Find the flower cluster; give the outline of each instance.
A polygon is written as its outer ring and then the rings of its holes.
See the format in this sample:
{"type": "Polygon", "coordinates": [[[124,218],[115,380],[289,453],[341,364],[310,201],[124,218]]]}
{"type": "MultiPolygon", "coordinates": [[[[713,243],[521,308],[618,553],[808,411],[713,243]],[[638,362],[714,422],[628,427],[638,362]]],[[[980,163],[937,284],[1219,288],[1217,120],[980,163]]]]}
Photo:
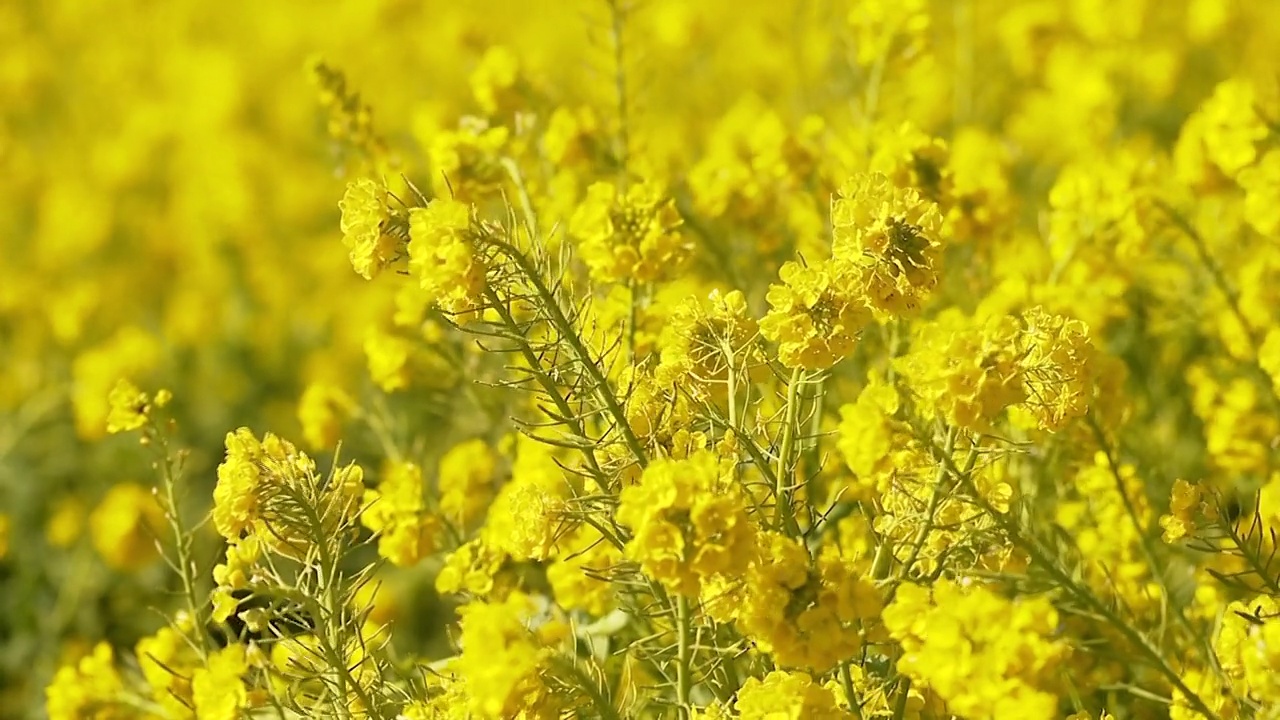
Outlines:
{"type": "Polygon", "coordinates": [[[648,466],[637,484],[622,490],[617,515],[618,523],[632,529],[633,535],[626,545],[626,556],[639,562],[642,570],[679,595],[697,596],[705,579],[715,576],[740,574],[755,555],[756,529],[747,512],[746,503],[738,487],[726,473],[721,460],[714,452],[703,450],[682,459],[660,459],[648,466]]]}
{"type": "Polygon", "coordinates": [[[1055,671],[1067,654],[1067,646],[1053,637],[1058,621],[1056,610],[1043,598],[1013,604],[980,585],[967,585],[943,580],[929,588],[908,584],[900,587],[894,600],[885,610],[883,620],[890,635],[903,644],[903,654],[897,663],[904,673],[938,693],[952,712],[964,717],[1057,718],[1057,700],[1054,693],[1055,671]]]}
{"type": "Polygon", "coordinates": [[[582,259],[589,266],[592,278],[602,282],[650,282],[672,276],[689,254],[690,246],[679,231],[682,219],[661,184],[643,181],[621,189],[610,183],[594,183],[587,189],[585,198],[570,220],[569,233],[578,239],[582,259]]]}

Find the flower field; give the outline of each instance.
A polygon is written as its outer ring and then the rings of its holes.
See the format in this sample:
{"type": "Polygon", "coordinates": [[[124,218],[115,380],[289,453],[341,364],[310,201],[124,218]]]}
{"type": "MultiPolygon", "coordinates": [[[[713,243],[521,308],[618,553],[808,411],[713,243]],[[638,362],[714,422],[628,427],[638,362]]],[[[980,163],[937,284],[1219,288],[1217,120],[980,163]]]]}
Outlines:
{"type": "Polygon", "coordinates": [[[1280,64],[1280,4],[1258,0],[703,0],[208,2],[13,0],[0,6],[0,719],[404,719],[1280,720],[1280,64]]]}

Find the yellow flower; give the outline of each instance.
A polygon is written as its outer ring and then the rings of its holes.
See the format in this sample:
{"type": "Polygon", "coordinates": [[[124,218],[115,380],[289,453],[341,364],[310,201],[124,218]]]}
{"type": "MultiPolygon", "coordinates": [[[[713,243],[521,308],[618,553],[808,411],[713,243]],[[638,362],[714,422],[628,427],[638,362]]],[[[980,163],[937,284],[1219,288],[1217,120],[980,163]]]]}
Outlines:
{"type": "Polygon", "coordinates": [[[354,464],[334,469],[327,478],[319,475],[313,460],[291,443],[267,432],[260,441],[245,427],[226,435],[226,459],[218,466],[214,497],[213,519],[215,527],[222,536],[234,543],[248,536],[255,536],[274,552],[290,557],[302,556],[320,533],[328,534],[350,530],[364,490],[362,469],[354,464]],[[304,502],[310,505],[305,510],[299,505],[304,502]]]}
{"type": "Polygon", "coordinates": [[[147,421],[151,406],[150,398],[130,381],[122,378],[115,384],[108,397],[107,432],[112,434],[134,430],[143,426],[147,421]]]}
{"type": "Polygon", "coordinates": [[[468,688],[468,707],[481,718],[521,717],[523,712],[530,713],[529,717],[556,717],[533,712],[554,710],[555,696],[544,684],[539,672],[549,649],[525,625],[525,618],[532,613],[533,606],[529,598],[521,593],[512,593],[504,602],[474,602],[459,609],[462,653],[454,666],[468,688]]]}
{"type": "Polygon", "coordinates": [[[506,175],[500,159],[507,148],[511,132],[505,125],[493,125],[481,118],[465,117],[460,120],[457,131],[434,132],[426,141],[432,176],[432,189],[437,199],[452,199],[467,203],[478,202],[499,189],[506,175]]]}
{"type": "Polygon", "coordinates": [[[852,353],[858,334],[871,321],[871,312],[867,305],[866,297],[858,286],[859,273],[851,263],[838,260],[830,260],[807,266],[794,262],[786,262],[778,272],[783,284],[770,285],[767,296],[771,309],[760,322],[760,330],[763,337],[778,343],[779,360],[789,367],[813,370],[827,369],[852,353]]]}
{"type": "Polygon", "coordinates": [[[486,263],[476,246],[476,230],[473,226],[471,205],[454,200],[436,198],[424,208],[414,208],[409,213],[410,239],[408,247],[410,271],[415,275],[428,300],[445,312],[458,314],[477,309],[486,286],[486,263]]]}
{"type": "Polygon", "coordinates": [[[855,561],[842,557],[836,547],[826,546],[814,561],[799,540],[772,532],[763,534],[759,554],[746,573],[742,599],[734,613],[737,627],[780,667],[811,669],[824,674],[843,659],[855,656],[863,646],[863,625],[880,611],[880,594],[864,570],[855,561]]]}
{"type": "Polygon", "coordinates": [[[869,303],[879,312],[890,315],[908,314],[917,310],[939,281],[940,273],[942,216],[936,203],[926,200],[914,189],[899,187],[881,173],[865,173],[846,180],[832,206],[833,250],[836,257],[849,260],[863,270],[859,279],[869,303]]]}
{"type": "Polygon", "coordinates": [[[989,431],[995,421],[1007,407],[1025,400],[1024,377],[1016,344],[1019,329],[1011,317],[996,318],[982,323],[963,318],[954,313],[948,313],[918,329],[911,352],[896,365],[910,379],[912,389],[920,395],[926,407],[933,409],[959,427],[977,431],[989,431]]]}
{"type": "Polygon", "coordinates": [[[567,505],[564,495],[567,488],[561,478],[532,478],[523,476],[514,478],[500,489],[489,509],[484,529],[484,533],[490,544],[516,560],[546,560],[551,553],[555,543],[565,526],[567,505]]]}
{"type": "Polygon", "coordinates": [[[610,183],[601,182],[589,186],[586,197],[569,222],[569,234],[578,239],[582,258],[589,268],[593,279],[602,282],[651,282],[671,277],[690,254],[692,247],[677,230],[683,221],[662,185],[651,182],[634,183],[623,192],[610,183]]]}
{"type": "Polygon", "coordinates": [[[402,462],[389,464],[377,489],[365,489],[365,510],[361,515],[361,524],[378,534],[378,553],[396,566],[405,567],[412,565],[435,552],[442,529],[440,519],[426,505],[425,495],[426,491],[421,470],[417,464],[402,462]]]}
{"type": "Polygon", "coordinates": [[[111,488],[90,515],[89,526],[94,547],[109,566],[118,570],[134,570],[152,562],[158,555],[156,541],[166,526],[164,513],[150,489],[135,483],[120,483],[111,488]]]}
{"type": "Polygon", "coordinates": [[[152,698],[176,718],[188,715],[191,702],[190,672],[198,662],[198,657],[181,630],[173,626],[164,626],[153,635],[141,639],[135,646],[135,652],[140,667],[150,689],[152,698]]]}
{"type": "Polygon", "coordinates": [[[1245,192],[1244,217],[1261,236],[1274,239],[1280,229],[1280,203],[1275,202],[1275,198],[1280,196],[1280,150],[1270,150],[1256,164],[1241,171],[1237,179],[1241,187],[1245,192]]]}
{"type": "Polygon", "coordinates": [[[773,720],[783,718],[811,718],[815,720],[837,720],[854,717],[851,713],[837,706],[835,696],[830,690],[815,682],[811,676],[802,672],[772,671],[763,678],[749,677],[737,694],[735,709],[742,720],[773,720]]]}
{"type": "Polygon", "coordinates": [[[690,297],[672,313],[662,334],[661,349],[661,367],[654,375],[675,379],[689,375],[703,381],[721,379],[730,371],[737,372],[761,362],[756,346],[758,326],[748,309],[745,297],[742,292],[735,290],[724,295],[714,290],[705,302],[690,297]]]}
{"type": "Polygon", "coordinates": [[[1042,429],[1052,432],[1062,429],[1068,422],[1084,416],[1093,402],[1100,373],[1098,353],[1093,346],[1088,326],[1081,321],[1049,313],[1037,306],[1023,315],[1024,327],[1020,341],[1022,349],[1019,364],[1026,382],[1026,406],[1042,429]]]}
{"type": "Polygon", "coordinates": [[[472,94],[484,112],[490,116],[511,110],[516,99],[515,92],[520,75],[520,66],[517,58],[509,48],[501,46],[493,46],[488,49],[477,66],[472,72],[469,79],[472,94]]]}
{"type": "Polygon", "coordinates": [[[955,714],[967,717],[1014,717],[1056,719],[1058,699],[1050,690],[1058,667],[1067,654],[1069,646],[1054,637],[1059,619],[1051,604],[1043,596],[1011,602],[980,585],[942,579],[930,589],[908,583],[899,587],[894,601],[884,610],[883,621],[891,636],[902,645],[903,653],[897,664],[901,672],[938,693],[955,714]]]}
{"type": "Polygon", "coordinates": [[[624,549],[629,558],[639,561],[642,569],[673,592],[696,598],[702,580],[718,574],[732,575],[743,571],[754,556],[756,532],[739,487],[725,471],[716,453],[702,450],[680,460],[663,458],[654,461],[646,467],[638,484],[623,488],[616,517],[618,522],[632,529],[633,536],[624,549]]]}
{"type": "Polygon", "coordinates": [[[557,556],[546,569],[547,580],[553,589],[557,605],[566,610],[580,609],[594,616],[603,616],[614,602],[615,588],[607,579],[610,569],[622,562],[622,554],[613,543],[603,537],[599,531],[584,523],[567,537],[557,542],[557,556]]]}
{"type": "Polygon", "coordinates": [[[366,333],[363,347],[367,360],[370,375],[374,382],[385,392],[391,393],[408,387],[413,376],[411,361],[414,345],[410,340],[375,328],[369,328],[366,333]]]}
{"type": "Polygon", "coordinates": [[[96,645],[92,652],[73,664],[60,667],[46,690],[46,711],[50,720],[82,720],[89,717],[95,720],[125,720],[136,716],[134,709],[125,704],[125,689],[123,680],[114,666],[114,654],[109,644],[103,642],[96,645]]]}
{"type": "Polygon", "coordinates": [[[45,525],[45,537],[51,546],[58,547],[69,547],[80,538],[84,528],[84,504],[81,498],[72,496],[59,498],[49,515],[49,520],[45,525]]]}
{"type": "Polygon", "coordinates": [[[836,445],[847,465],[853,471],[860,494],[866,495],[874,490],[885,491],[897,465],[896,453],[909,438],[909,427],[893,419],[900,403],[896,389],[878,376],[872,376],[854,403],[845,404],[839,410],[841,418],[836,445]]]}
{"type": "Polygon", "coordinates": [[[460,527],[466,527],[480,515],[493,497],[498,457],[484,440],[477,438],[459,444],[450,449],[440,460],[438,471],[439,506],[442,517],[460,527]]]}
{"type": "Polygon", "coordinates": [[[341,211],[340,228],[343,234],[343,241],[349,252],[350,261],[356,272],[366,279],[371,279],[396,258],[400,242],[390,231],[391,214],[388,204],[388,196],[386,188],[372,179],[360,178],[349,183],[339,206],[341,211]]]}
{"type": "Polygon", "coordinates": [[[1202,114],[1204,123],[1203,140],[1208,157],[1227,175],[1233,177],[1256,159],[1258,143],[1268,136],[1269,131],[1264,121],[1259,117],[1256,109],[1258,101],[1255,89],[1249,81],[1241,79],[1230,79],[1219,84],[1212,95],[1202,106],[1198,112],[1202,114]]]}
{"type": "Polygon", "coordinates": [[[465,593],[477,598],[501,599],[511,591],[510,578],[505,576],[504,565],[507,559],[505,554],[489,546],[482,537],[463,544],[448,556],[435,581],[435,589],[442,595],[465,593]]]}
{"type": "Polygon", "coordinates": [[[248,705],[248,691],[242,678],[248,670],[244,645],[232,644],[211,654],[205,667],[195,668],[191,681],[193,704],[197,717],[201,720],[237,720],[248,705]]]}
{"type": "Polygon", "coordinates": [[[1201,503],[1200,490],[1198,486],[1177,478],[1172,489],[1169,514],[1161,517],[1159,523],[1164,532],[1162,536],[1164,542],[1169,543],[1175,542],[1186,536],[1196,528],[1196,515],[1201,503]]]}

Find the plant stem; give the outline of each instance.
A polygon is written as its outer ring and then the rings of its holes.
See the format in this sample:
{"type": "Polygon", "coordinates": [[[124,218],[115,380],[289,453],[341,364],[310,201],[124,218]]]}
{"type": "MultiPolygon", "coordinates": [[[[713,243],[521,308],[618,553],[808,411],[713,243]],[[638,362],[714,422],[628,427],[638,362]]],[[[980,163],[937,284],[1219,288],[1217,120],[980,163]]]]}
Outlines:
{"type": "Polygon", "coordinates": [[[158,461],[162,469],[162,483],[165,493],[166,515],[174,540],[177,565],[187,607],[194,630],[197,654],[203,659],[208,651],[208,642],[201,610],[202,603],[197,599],[195,588],[195,568],[191,555],[191,538],[182,520],[177,499],[176,486],[177,480],[173,471],[167,438],[158,431],[160,456],[158,461]]]}
{"type": "Polygon", "coordinates": [[[689,700],[692,684],[691,672],[692,654],[690,646],[691,622],[689,614],[689,603],[687,598],[682,595],[677,599],[676,610],[677,634],[677,701],[683,717],[690,717],[692,713],[689,704],[689,700]]]}
{"type": "Polygon", "coordinates": [[[785,415],[782,441],[777,460],[777,468],[775,472],[775,493],[779,528],[792,537],[799,536],[799,528],[793,513],[790,496],[794,464],[791,457],[794,443],[796,421],[799,407],[798,392],[803,376],[803,370],[795,367],[787,387],[785,415]]]}

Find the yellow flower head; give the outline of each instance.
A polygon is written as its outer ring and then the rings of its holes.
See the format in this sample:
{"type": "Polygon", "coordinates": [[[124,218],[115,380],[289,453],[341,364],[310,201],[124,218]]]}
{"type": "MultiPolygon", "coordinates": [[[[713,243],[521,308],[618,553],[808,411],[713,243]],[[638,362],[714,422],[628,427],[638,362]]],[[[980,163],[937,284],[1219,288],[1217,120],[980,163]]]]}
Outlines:
{"type": "Polygon", "coordinates": [[[341,213],[340,228],[343,234],[343,243],[348,249],[351,263],[356,272],[366,279],[372,279],[398,256],[400,240],[390,232],[391,212],[386,188],[376,181],[368,178],[360,178],[349,183],[339,206],[341,213]]]}
{"type": "Polygon", "coordinates": [[[464,313],[476,308],[485,289],[487,267],[484,259],[477,247],[471,205],[454,200],[435,199],[424,208],[414,208],[409,215],[409,264],[429,302],[435,303],[443,312],[464,313]]]}
{"type": "Polygon", "coordinates": [[[620,523],[632,529],[633,536],[626,546],[627,556],[640,562],[642,569],[674,592],[696,598],[702,580],[717,574],[734,574],[743,571],[754,556],[756,532],[738,485],[725,474],[720,458],[712,451],[699,451],[682,460],[662,459],[653,461],[645,469],[639,483],[623,489],[617,514],[620,523]]]}
{"type": "Polygon", "coordinates": [[[670,277],[690,254],[691,246],[677,230],[683,221],[662,185],[652,182],[636,183],[622,191],[610,183],[600,182],[589,186],[586,198],[570,220],[569,234],[578,239],[582,257],[588,266],[594,279],[603,282],[639,281],[650,282],[670,277]]]}
{"type": "Polygon", "coordinates": [[[767,296],[771,309],[760,322],[761,335],[778,344],[779,359],[788,367],[818,370],[829,368],[852,353],[858,334],[871,320],[871,312],[864,294],[858,286],[859,270],[849,262],[833,259],[807,266],[794,262],[785,262],[779,273],[782,284],[770,285],[767,296]]]}
{"type": "Polygon", "coordinates": [[[152,406],[151,399],[130,381],[122,378],[115,384],[108,397],[107,432],[113,434],[138,429],[146,423],[152,406]]]}
{"type": "Polygon", "coordinates": [[[863,269],[860,281],[869,303],[879,312],[891,315],[907,314],[917,310],[939,281],[940,273],[942,216],[936,203],[924,199],[916,190],[897,186],[887,177],[878,173],[866,173],[850,178],[842,187],[832,206],[833,251],[837,257],[847,259],[863,269]]]}

